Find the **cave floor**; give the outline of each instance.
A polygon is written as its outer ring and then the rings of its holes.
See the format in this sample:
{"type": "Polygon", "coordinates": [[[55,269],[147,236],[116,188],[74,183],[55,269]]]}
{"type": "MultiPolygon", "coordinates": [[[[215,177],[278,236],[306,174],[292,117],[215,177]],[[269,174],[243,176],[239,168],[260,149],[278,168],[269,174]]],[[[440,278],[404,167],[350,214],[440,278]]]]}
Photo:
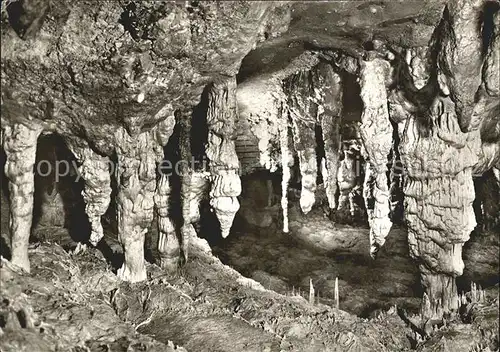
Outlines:
{"type": "MultiPolygon", "coordinates": [[[[335,224],[326,217],[320,209],[315,209],[304,217],[297,208],[291,208],[290,213],[290,233],[284,235],[275,224],[266,229],[251,227],[245,224],[235,225],[233,232],[227,239],[217,242],[212,251],[226,264],[245,275],[259,282],[265,287],[283,294],[300,294],[304,297],[309,297],[309,283],[311,279],[319,302],[333,306],[335,278],[339,279],[340,308],[362,317],[374,317],[381,309],[385,310],[394,305],[417,314],[423,292],[420,285],[418,268],[409,255],[406,229],[401,226],[394,226],[376,260],[371,259],[369,252],[369,227],[335,224]]],[[[466,269],[463,277],[459,279],[459,290],[467,291],[472,280],[486,288],[498,284],[498,265],[499,261],[498,248],[498,236],[483,236],[473,234],[463,253],[466,269]]]]}

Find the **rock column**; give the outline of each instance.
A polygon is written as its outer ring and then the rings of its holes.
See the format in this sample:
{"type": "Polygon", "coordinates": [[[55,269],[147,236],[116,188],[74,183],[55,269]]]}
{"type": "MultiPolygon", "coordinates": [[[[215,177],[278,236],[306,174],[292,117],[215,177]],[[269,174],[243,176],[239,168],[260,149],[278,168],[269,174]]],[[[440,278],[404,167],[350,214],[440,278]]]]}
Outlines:
{"type": "Polygon", "coordinates": [[[315,131],[317,111],[313,111],[317,106],[311,102],[312,92],[312,88],[310,84],[310,72],[306,71],[301,71],[287,79],[284,83],[284,91],[288,98],[288,104],[292,125],[294,147],[299,157],[299,167],[301,175],[301,185],[300,206],[304,214],[309,213],[315,203],[316,182],[318,167],[316,153],[316,140],[315,131]]]}
{"type": "Polygon", "coordinates": [[[85,211],[88,217],[91,227],[91,232],[89,241],[92,245],[96,246],[103,237],[103,228],[101,222],[101,216],[105,213],[109,206],[111,197],[111,179],[109,169],[111,164],[109,158],[99,155],[91,149],[85,141],[78,139],[67,139],[68,147],[75,156],[79,163],[78,171],[80,176],[84,181],[84,189],[82,194],[85,204],[85,211]]]}
{"type": "Polygon", "coordinates": [[[133,282],[141,281],[146,279],[146,273],[144,255],[144,242],[147,229],[153,219],[154,199],[156,184],[156,161],[163,157],[163,152],[150,132],[144,132],[132,138],[123,127],[116,132],[116,150],[118,162],[117,168],[118,184],[117,205],[118,227],[118,238],[124,249],[125,259],[123,265],[118,271],[118,275],[122,280],[133,282]]]}
{"type": "Polygon", "coordinates": [[[362,114],[362,124],[360,130],[364,146],[368,159],[365,176],[365,200],[370,228],[370,253],[373,258],[383,244],[391,228],[392,224],[389,218],[390,208],[389,200],[390,196],[387,177],[388,156],[391,150],[393,130],[390,122],[387,104],[386,81],[390,67],[388,62],[378,58],[368,61],[362,61],[359,80],[361,91],[361,96],[364,106],[362,114]]]}
{"type": "Polygon", "coordinates": [[[3,147],[6,154],[5,174],[9,181],[10,203],[10,222],[9,224],[11,236],[11,263],[29,272],[30,266],[28,255],[28,247],[33,217],[34,195],[34,169],[36,158],[37,141],[42,129],[40,126],[34,124],[26,125],[18,123],[9,126],[5,126],[4,130],[3,147]]]}
{"type": "Polygon", "coordinates": [[[221,233],[224,238],[228,236],[236,213],[239,209],[239,202],[237,198],[241,193],[241,181],[238,173],[239,167],[239,163],[235,149],[235,123],[237,119],[236,90],[236,77],[222,81],[215,82],[209,92],[209,107],[207,113],[207,122],[209,130],[208,143],[206,150],[206,154],[209,160],[209,167],[211,176],[210,203],[215,212],[220,223],[221,233]]]}
{"type": "Polygon", "coordinates": [[[289,233],[288,205],[288,186],[291,176],[291,168],[293,165],[294,161],[292,153],[290,149],[289,122],[288,110],[282,106],[280,112],[281,120],[279,126],[279,135],[282,170],[282,183],[281,181],[282,191],[281,204],[283,215],[283,233],[289,233]]]}
{"type": "Polygon", "coordinates": [[[324,180],[328,202],[331,210],[335,209],[337,205],[336,199],[337,187],[337,174],[339,166],[341,140],[340,129],[342,114],[342,101],[343,95],[341,78],[333,69],[331,65],[324,63],[320,63],[315,67],[314,74],[314,91],[318,101],[318,120],[320,123],[322,131],[322,136],[324,143],[325,159],[326,179],[324,180]]]}

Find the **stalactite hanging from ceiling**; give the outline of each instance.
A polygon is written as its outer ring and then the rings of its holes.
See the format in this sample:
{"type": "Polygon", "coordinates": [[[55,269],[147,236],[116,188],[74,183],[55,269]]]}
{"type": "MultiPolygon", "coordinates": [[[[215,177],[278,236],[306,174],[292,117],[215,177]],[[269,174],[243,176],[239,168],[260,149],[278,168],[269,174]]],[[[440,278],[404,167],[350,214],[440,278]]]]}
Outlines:
{"type": "Polygon", "coordinates": [[[390,211],[388,182],[386,174],[387,170],[388,157],[392,146],[392,128],[389,118],[387,104],[386,81],[389,71],[389,62],[378,58],[368,61],[362,61],[359,82],[361,90],[361,96],[364,106],[362,113],[361,135],[368,160],[365,176],[365,187],[364,191],[370,229],[370,253],[373,257],[383,245],[392,225],[388,215],[390,211]]]}
{"type": "Polygon", "coordinates": [[[215,212],[220,223],[222,237],[227,237],[236,213],[239,209],[239,202],[237,198],[241,193],[241,182],[238,172],[239,168],[239,164],[235,149],[235,125],[237,118],[236,93],[236,79],[234,77],[227,80],[214,83],[209,92],[209,105],[207,113],[207,122],[209,130],[208,142],[206,153],[209,160],[209,165],[211,176],[210,203],[215,212]]]}

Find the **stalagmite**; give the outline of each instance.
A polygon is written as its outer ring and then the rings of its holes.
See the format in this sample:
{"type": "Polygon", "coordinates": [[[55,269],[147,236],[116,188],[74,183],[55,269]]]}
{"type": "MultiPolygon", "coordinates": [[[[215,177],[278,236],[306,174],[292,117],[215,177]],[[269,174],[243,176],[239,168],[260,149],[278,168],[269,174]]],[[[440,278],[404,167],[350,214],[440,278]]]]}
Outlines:
{"type": "Polygon", "coordinates": [[[288,98],[288,105],[292,123],[294,147],[298,154],[302,188],[300,198],[300,207],[305,215],[310,212],[315,202],[315,198],[317,171],[316,146],[315,132],[316,118],[315,105],[311,103],[311,98],[312,90],[310,86],[309,76],[309,72],[301,71],[287,79],[284,85],[284,91],[288,98]]]}
{"type": "Polygon", "coordinates": [[[389,63],[378,58],[368,61],[363,61],[361,65],[360,80],[361,96],[364,106],[362,116],[361,135],[368,158],[369,163],[366,171],[365,184],[372,183],[374,184],[364,191],[369,192],[365,198],[370,226],[370,253],[373,258],[384,243],[392,225],[388,215],[390,211],[388,182],[386,174],[387,170],[388,156],[392,146],[392,127],[390,123],[387,102],[386,86],[385,82],[389,71],[389,63]],[[370,199],[373,198],[373,206],[370,199]]]}
{"type": "Polygon", "coordinates": [[[469,234],[476,225],[472,204],[474,197],[474,188],[472,178],[472,168],[478,162],[477,153],[479,138],[479,132],[465,134],[461,132],[456,115],[453,102],[448,98],[440,98],[435,101],[431,114],[436,130],[429,138],[421,138],[416,124],[413,119],[408,120],[405,135],[400,147],[401,157],[408,174],[408,180],[405,186],[405,212],[409,233],[410,255],[418,260],[422,277],[422,282],[431,303],[431,309],[423,312],[425,316],[431,315],[438,303],[442,305],[443,312],[450,312],[458,308],[455,277],[462,274],[464,266],[461,256],[463,244],[469,239],[469,234]],[[463,148],[464,140],[468,140],[467,146],[463,148]]]}
{"type": "Polygon", "coordinates": [[[195,232],[190,220],[191,216],[191,195],[193,168],[192,164],[191,141],[191,117],[190,112],[185,111],[176,113],[176,123],[180,126],[179,149],[180,158],[176,172],[178,172],[181,181],[180,198],[181,213],[182,215],[180,231],[181,235],[181,259],[184,263],[188,260],[189,245],[189,241],[191,237],[195,236],[195,232]]]}
{"type": "Polygon", "coordinates": [[[315,290],[312,281],[312,279],[310,279],[309,292],[309,302],[310,304],[314,304],[315,298],[315,290]]]}
{"type": "Polygon", "coordinates": [[[325,154],[327,176],[325,180],[326,189],[326,193],[330,209],[335,209],[337,205],[336,201],[337,185],[337,173],[339,166],[339,157],[341,142],[340,129],[342,109],[342,83],[341,78],[333,69],[331,65],[323,63],[319,63],[315,68],[314,73],[314,88],[318,101],[318,119],[321,125],[325,154]]]}
{"type": "Polygon", "coordinates": [[[338,310],[339,308],[339,290],[338,277],[336,277],[335,279],[334,294],[335,306],[338,310]]]}
{"type": "Polygon", "coordinates": [[[157,184],[154,199],[155,207],[158,218],[158,231],[159,235],[158,244],[158,249],[160,257],[160,266],[163,268],[168,268],[172,269],[177,267],[179,256],[179,251],[180,247],[178,238],[175,230],[175,226],[169,216],[170,187],[169,182],[169,176],[162,174],[157,184]]]}
{"type": "Polygon", "coordinates": [[[234,77],[225,81],[215,82],[211,88],[209,94],[209,108],[207,114],[207,122],[209,130],[208,143],[206,150],[207,156],[210,162],[209,166],[211,175],[210,203],[215,212],[220,223],[221,233],[224,238],[228,236],[236,213],[239,209],[239,202],[237,198],[241,193],[241,181],[238,173],[239,163],[235,149],[235,123],[237,119],[236,92],[236,79],[234,77]]]}
{"type": "Polygon", "coordinates": [[[200,204],[204,197],[207,191],[209,184],[210,174],[205,171],[198,171],[194,170],[191,175],[190,189],[189,202],[189,215],[188,219],[190,223],[194,224],[200,222],[200,204]]]}
{"type": "Polygon", "coordinates": [[[288,234],[289,230],[288,207],[288,186],[291,176],[291,168],[293,165],[294,160],[290,148],[289,128],[288,117],[288,111],[283,108],[281,110],[281,120],[279,132],[280,142],[280,147],[282,162],[282,193],[281,204],[283,215],[283,232],[288,234]]]}
{"type": "Polygon", "coordinates": [[[26,125],[19,123],[11,125],[4,126],[3,147],[6,155],[5,174],[9,181],[10,203],[10,222],[9,224],[11,236],[11,263],[23,269],[28,272],[30,271],[30,264],[28,256],[28,247],[33,215],[34,173],[33,169],[36,159],[37,140],[43,128],[36,124],[26,125]]]}
{"type": "Polygon", "coordinates": [[[118,238],[124,249],[124,262],[117,275],[124,281],[135,282],[146,280],[146,273],[144,255],[144,241],[147,228],[153,219],[155,188],[156,190],[156,162],[163,158],[163,150],[158,144],[151,131],[143,132],[137,136],[131,137],[124,128],[119,128],[115,134],[117,159],[118,192],[116,200],[117,204],[118,230],[118,238]]]}
{"type": "MultiPolygon", "coordinates": [[[[405,215],[408,226],[408,237],[411,256],[418,261],[425,293],[422,314],[424,319],[441,318],[443,314],[455,311],[459,305],[455,278],[463,273],[462,248],[476,224],[472,203],[475,197],[472,175],[475,170],[481,170],[494,160],[494,155],[486,156],[488,147],[481,145],[482,134],[478,129],[485,118],[489,118],[487,111],[493,111],[484,99],[485,95],[479,95],[479,103],[475,104],[476,93],[489,77],[494,77],[496,73],[488,72],[489,65],[495,66],[494,62],[486,63],[482,73],[483,79],[481,84],[481,50],[489,48],[482,48],[481,34],[476,22],[480,15],[483,2],[472,2],[460,0],[449,4],[446,10],[441,35],[441,50],[438,54],[438,84],[441,94],[432,100],[428,113],[432,127],[428,137],[424,137],[414,114],[415,108],[406,101],[390,98],[391,111],[399,125],[401,159],[406,171],[407,181],[404,188],[405,196],[405,215]],[[394,106],[405,106],[404,111],[394,106]]],[[[486,88],[487,94],[494,93],[495,89],[486,88]]]]}
{"type": "Polygon", "coordinates": [[[84,180],[84,188],[82,194],[85,204],[85,211],[88,217],[91,227],[91,232],[89,242],[95,247],[104,235],[101,218],[109,207],[111,194],[110,161],[108,157],[101,156],[93,151],[86,142],[80,139],[72,138],[74,139],[67,139],[67,145],[77,159],[80,165],[78,167],[79,176],[84,180]]]}
{"type": "MultiPolygon", "coordinates": [[[[170,182],[170,176],[161,172],[165,171],[172,172],[172,170],[162,170],[169,165],[164,165],[161,159],[161,153],[158,149],[158,160],[160,164],[159,170],[161,175],[157,181],[154,199],[155,210],[157,215],[158,233],[158,247],[160,267],[167,269],[176,269],[180,256],[179,254],[180,246],[176,231],[175,225],[170,217],[169,211],[170,205],[170,195],[171,191],[170,182]]],[[[159,147],[167,145],[168,141],[172,134],[175,126],[175,117],[171,115],[158,124],[153,132],[156,142],[159,147]]]]}
{"type": "Polygon", "coordinates": [[[356,185],[356,159],[352,149],[346,146],[344,150],[344,159],[340,163],[337,175],[338,175],[338,180],[339,196],[337,209],[335,213],[335,217],[337,220],[342,222],[349,218],[349,215],[353,216],[354,210],[352,206],[351,193],[356,185]]]}

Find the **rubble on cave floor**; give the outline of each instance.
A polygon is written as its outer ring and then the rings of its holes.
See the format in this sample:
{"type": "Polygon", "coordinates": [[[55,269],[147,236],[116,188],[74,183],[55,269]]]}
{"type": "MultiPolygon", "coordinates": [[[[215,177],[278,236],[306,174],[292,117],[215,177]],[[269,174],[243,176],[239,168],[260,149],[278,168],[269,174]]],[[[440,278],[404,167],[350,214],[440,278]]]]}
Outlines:
{"type": "Polygon", "coordinates": [[[192,249],[192,259],[181,272],[166,274],[157,266],[148,264],[148,282],[133,284],[119,282],[99,250],[91,249],[79,253],[67,252],[57,244],[45,243],[31,246],[32,274],[21,274],[3,260],[1,269],[2,305],[0,312],[2,319],[0,347],[2,351],[103,351],[233,351],[237,350],[254,351],[350,351],[363,350],[380,351],[409,350],[413,347],[421,351],[428,351],[441,346],[456,346],[455,351],[470,351],[472,347],[483,346],[494,350],[498,345],[498,286],[487,291],[486,301],[470,306],[467,324],[457,320],[433,332],[430,338],[421,340],[401,317],[401,308],[392,307],[388,310],[381,310],[370,319],[358,318],[344,311],[331,308],[321,303],[311,304],[297,294],[281,295],[267,289],[255,281],[245,278],[197,246],[192,249]]]}

